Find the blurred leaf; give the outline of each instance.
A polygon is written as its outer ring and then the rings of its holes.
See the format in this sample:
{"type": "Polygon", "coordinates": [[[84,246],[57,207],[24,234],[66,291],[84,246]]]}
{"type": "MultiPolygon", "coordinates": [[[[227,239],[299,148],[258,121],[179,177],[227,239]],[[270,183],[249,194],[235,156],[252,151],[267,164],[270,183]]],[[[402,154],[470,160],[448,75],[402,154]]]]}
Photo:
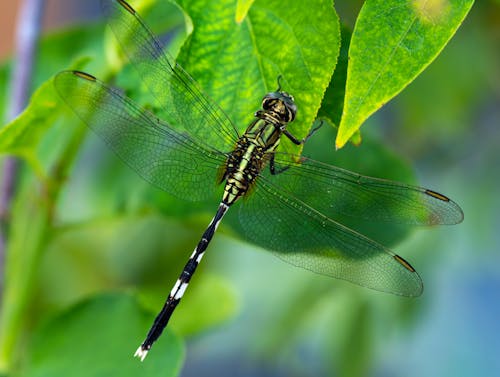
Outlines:
{"type": "Polygon", "coordinates": [[[456,31],[473,4],[473,0],[426,0],[405,1],[395,0],[386,1],[378,0],[367,0],[358,17],[352,38],[349,53],[349,65],[347,74],[346,95],[343,113],[336,141],[337,148],[341,148],[368,117],[404,88],[424,69],[432,62],[456,31]]]}
{"type": "Polygon", "coordinates": [[[130,286],[160,284],[164,289],[165,277],[170,277],[173,284],[185,261],[184,255],[189,256],[190,251],[196,242],[192,237],[196,230],[190,230],[178,223],[171,221],[154,213],[117,215],[74,224],[55,230],[41,268],[41,277],[40,288],[46,293],[44,299],[59,305],[68,303],[77,297],[92,294],[101,290],[121,286],[130,286]],[[54,265],[61,267],[54,271],[54,265]],[[64,286],[59,283],[65,281],[64,286]]]}
{"type": "MultiPolygon", "coordinates": [[[[277,77],[282,74],[282,89],[294,95],[299,110],[291,132],[299,137],[305,136],[312,125],[336,63],[339,49],[340,35],[338,19],[330,1],[324,0],[309,1],[307,7],[298,2],[290,2],[283,6],[283,2],[278,0],[254,2],[243,22],[239,24],[235,21],[235,2],[231,0],[212,2],[198,0],[186,1],[179,2],[194,22],[194,30],[180,52],[178,61],[201,85],[214,101],[222,107],[241,131],[252,119],[253,114],[260,106],[262,96],[278,87],[277,77]]],[[[284,140],[280,148],[298,151],[288,141],[284,140]]]]}
{"type": "MultiPolygon", "coordinates": [[[[195,227],[176,223],[153,213],[144,215],[122,216],[74,225],[60,230],[54,234],[45,258],[40,267],[41,271],[39,286],[41,292],[45,292],[42,304],[58,307],[86,295],[119,286],[140,286],[139,290],[147,306],[152,312],[156,312],[162,306],[168,292],[168,285],[174,283],[202,231],[195,227]],[[59,266],[55,272],[54,265],[59,266]]],[[[230,283],[217,276],[205,273],[207,267],[201,266],[189,288],[189,292],[183,299],[172,319],[172,325],[183,334],[192,334],[221,323],[235,314],[238,304],[236,295],[230,283]]],[[[207,220],[201,226],[206,226],[207,220]]]]}
{"type": "MultiPolygon", "coordinates": [[[[69,66],[69,62],[73,59],[72,68],[80,69],[92,62],[91,56],[98,56],[103,54],[98,50],[102,49],[102,27],[92,26],[93,27],[75,28],[68,31],[61,32],[42,38],[38,55],[39,63],[34,73],[33,82],[38,88],[31,97],[29,104],[19,116],[0,129],[0,153],[16,155],[27,160],[39,175],[45,175],[38,153],[38,148],[42,140],[66,109],[61,105],[59,97],[55,94],[50,76],[59,70],[69,66]]],[[[98,65],[90,64],[92,68],[101,72],[103,66],[102,61],[98,65]]],[[[51,139],[52,150],[61,140],[56,133],[57,142],[51,139]]],[[[5,75],[6,66],[5,65],[0,72],[5,75]]],[[[0,80],[3,85],[6,81],[0,80]]],[[[7,90],[5,86],[2,91],[7,90]]]]}
{"type": "Polygon", "coordinates": [[[189,295],[184,298],[182,303],[177,310],[177,312],[172,320],[173,329],[184,336],[193,335],[216,325],[219,325],[227,321],[237,313],[238,307],[238,301],[236,293],[230,282],[216,275],[204,274],[195,284],[191,284],[189,295]]]}
{"type": "Polygon", "coordinates": [[[20,376],[24,377],[93,376],[178,376],[184,357],[184,347],[181,340],[167,329],[143,363],[133,357],[133,353],[142,340],[154,317],[139,306],[136,299],[124,294],[106,294],[85,300],[67,310],[53,319],[46,325],[37,331],[33,342],[31,362],[20,376]]]}
{"type": "Polygon", "coordinates": [[[45,174],[36,157],[36,149],[38,145],[48,128],[52,126],[58,114],[55,110],[57,106],[58,99],[55,95],[52,86],[52,79],[40,86],[31,98],[29,105],[23,113],[11,122],[0,129],[0,153],[7,154],[16,155],[25,159],[29,162],[34,170],[40,175],[45,174]]]}
{"type": "Polygon", "coordinates": [[[374,326],[373,315],[373,309],[369,303],[361,301],[354,302],[355,308],[350,308],[352,315],[349,321],[347,321],[348,326],[344,334],[345,338],[342,342],[343,347],[339,350],[340,354],[337,360],[340,364],[332,366],[332,370],[337,370],[339,375],[344,376],[357,377],[361,377],[369,375],[373,360],[374,355],[373,344],[373,332],[372,327],[374,326]]]}
{"type": "Polygon", "coordinates": [[[96,24],[88,24],[74,27],[53,33],[43,37],[40,44],[33,83],[35,88],[39,86],[49,78],[59,71],[66,68],[83,68],[85,61],[85,68],[97,74],[101,74],[106,71],[107,62],[102,58],[103,54],[103,34],[104,28],[102,23],[96,24]]]}
{"type": "MultiPolygon", "coordinates": [[[[37,154],[42,140],[50,129],[61,115],[60,110],[59,97],[55,94],[51,78],[37,89],[31,97],[30,101],[26,109],[17,117],[11,122],[0,129],[0,153],[14,155],[26,159],[27,161],[38,175],[43,176],[47,174],[42,166],[37,154]]],[[[79,62],[76,66],[82,66],[79,62]]]]}
{"type": "MultiPolygon", "coordinates": [[[[334,165],[363,175],[402,182],[415,185],[416,181],[412,166],[399,155],[392,151],[379,140],[367,133],[364,138],[363,142],[360,146],[348,145],[342,149],[332,153],[330,144],[325,146],[325,140],[331,140],[333,136],[312,137],[308,142],[304,150],[304,154],[320,161],[334,165]]],[[[392,246],[406,238],[413,227],[400,224],[369,221],[339,213],[333,219],[388,247],[392,246]]],[[[325,127],[318,132],[332,134],[331,127],[325,127]]]]}

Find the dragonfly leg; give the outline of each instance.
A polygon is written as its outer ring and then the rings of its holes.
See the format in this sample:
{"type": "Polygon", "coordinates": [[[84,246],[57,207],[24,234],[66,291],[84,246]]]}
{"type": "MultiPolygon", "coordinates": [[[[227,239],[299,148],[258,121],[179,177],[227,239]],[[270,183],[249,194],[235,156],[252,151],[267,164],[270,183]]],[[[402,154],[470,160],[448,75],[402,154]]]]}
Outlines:
{"type": "Polygon", "coordinates": [[[304,138],[300,140],[298,139],[294,136],[287,130],[283,130],[283,134],[289,138],[293,143],[297,145],[301,145],[305,143],[313,134],[323,126],[324,122],[325,121],[321,120],[319,125],[318,126],[313,128],[304,138]]]}
{"type": "Polygon", "coordinates": [[[290,166],[286,166],[278,168],[277,169],[275,162],[275,157],[274,153],[272,154],[271,155],[270,161],[269,163],[270,171],[272,175],[276,175],[282,173],[290,168],[290,166]]]}

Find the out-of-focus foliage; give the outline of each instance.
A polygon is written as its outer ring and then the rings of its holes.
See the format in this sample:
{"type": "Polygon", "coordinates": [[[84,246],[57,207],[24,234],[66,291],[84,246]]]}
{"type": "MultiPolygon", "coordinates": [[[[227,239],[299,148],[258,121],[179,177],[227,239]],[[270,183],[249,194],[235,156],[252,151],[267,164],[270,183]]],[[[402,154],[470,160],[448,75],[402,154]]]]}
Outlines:
{"type": "Polygon", "coordinates": [[[134,351],[133,344],[148,328],[154,316],[141,308],[136,299],[126,294],[106,294],[83,301],[56,316],[35,332],[32,347],[31,360],[27,367],[20,375],[28,377],[61,376],[83,376],[116,375],[119,368],[121,376],[178,376],[184,356],[184,347],[181,339],[169,331],[165,334],[162,342],[157,345],[161,351],[151,357],[145,365],[131,357],[134,351]]]}

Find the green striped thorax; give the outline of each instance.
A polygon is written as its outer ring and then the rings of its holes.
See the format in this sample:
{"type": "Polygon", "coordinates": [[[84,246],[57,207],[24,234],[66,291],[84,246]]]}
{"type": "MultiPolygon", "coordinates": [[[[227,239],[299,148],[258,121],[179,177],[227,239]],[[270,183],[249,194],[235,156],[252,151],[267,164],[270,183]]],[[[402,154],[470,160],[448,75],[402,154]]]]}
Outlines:
{"type": "Polygon", "coordinates": [[[229,206],[246,193],[252,186],[259,173],[269,161],[273,164],[271,155],[279,145],[281,133],[286,132],[286,125],[295,119],[297,108],[293,96],[286,92],[278,90],[266,94],[262,100],[262,110],[256,111],[254,121],[249,125],[245,133],[239,139],[235,148],[229,156],[226,163],[221,169],[220,182],[227,178],[223,202],[229,206]]]}

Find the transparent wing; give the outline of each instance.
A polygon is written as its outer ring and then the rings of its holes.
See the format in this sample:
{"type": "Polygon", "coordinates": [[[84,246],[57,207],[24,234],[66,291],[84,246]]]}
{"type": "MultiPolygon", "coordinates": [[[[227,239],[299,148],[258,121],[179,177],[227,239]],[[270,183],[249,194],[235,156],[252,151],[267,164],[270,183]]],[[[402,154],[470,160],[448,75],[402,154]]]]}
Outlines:
{"type": "MultiPolygon", "coordinates": [[[[463,212],[457,204],[445,196],[428,189],[412,186],[397,182],[360,175],[340,168],[303,157],[298,158],[284,153],[277,153],[275,157],[276,165],[290,168],[269,178],[275,185],[299,198],[328,217],[334,218],[339,214],[372,220],[405,224],[425,225],[444,224],[455,224],[463,221],[463,212]]],[[[270,175],[266,170],[263,175],[270,175]]]]}
{"type": "Polygon", "coordinates": [[[238,133],[230,120],[220,107],[208,98],[194,79],[163,49],[161,44],[139,16],[127,3],[121,0],[101,0],[103,11],[107,15],[109,24],[119,43],[131,62],[138,72],[143,83],[147,86],[155,100],[159,111],[158,115],[169,122],[178,129],[188,132],[196,140],[206,140],[214,149],[227,152],[232,150],[238,138],[238,133]]]}
{"type": "Polygon", "coordinates": [[[218,167],[224,163],[226,155],[213,151],[201,143],[193,141],[188,135],[174,131],[170,126],[147,111],[140,108],[128,98],[123,96],[115,89],[109,87],[92,76],[78,71],[66,71],[58,74],[54,80],[54,85],[60,96],[79,117],[108,144],[119,157],[147,181],[164,190],[183,199],[196,201],[208,197],[215,188],[218,167]]]}
{"type": "Polygon", "coordinates": [[[283,193],[268,179],[261,177],[257,183],[254,195],[244,200],[240,210],[240,220],[248,237],[262,247],[272,251],[283,260],[294,265],[325,275],[349,281],[359,285],[377,290],[405,296],[418,296],[422,293],[423,287],[420,277],[406,261],[381,245],[330,219],[298,199],[283,193]]]}

